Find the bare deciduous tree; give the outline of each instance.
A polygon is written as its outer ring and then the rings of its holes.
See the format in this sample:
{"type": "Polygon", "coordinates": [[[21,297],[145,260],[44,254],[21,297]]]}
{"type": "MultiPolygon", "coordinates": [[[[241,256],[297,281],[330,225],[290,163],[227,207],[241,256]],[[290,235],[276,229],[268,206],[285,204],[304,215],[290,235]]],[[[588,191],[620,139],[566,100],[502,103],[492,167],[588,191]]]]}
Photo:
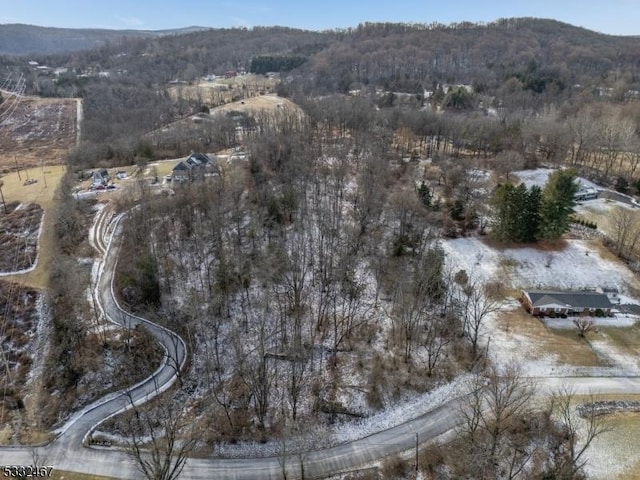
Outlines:
{"type": "Polygon", "coordinates": [[[473,352],[476,353],[481,332],[485,321],[489,315],[499,310],[501,304],[489,290],[486,285],[482,285],[477,281],[472,281],[467,283],[462,287],[461,304],[462,304],[461,313],[463,317],[463,334],[467,336],[471,343],[473,352]]]}
{"type": "Polygon", "coordinates": [[[571,480],[576,478],[583,470],[587,462],[586,454],[596,437],[607,431],[600,417],[587,405],[579,415],[576,408],[577,400],[574,391],[569,387],[564,387],[553,396],[551,405],[552,411],[556,412],[558,419],[560,431],[555,443],[552,461],[548,467],[550,478],[564,479],[571,480]]]}
{"type": "Polygon", "coordinates": [[[585,338],[587,333],[595,329],[593,320],[585,317],[580,317],[573,320],[573,323],[576,327],[578,331],[579,337],[585,338]]]}
{"type": "Polygon", "coordinates": [[[195,444],[195,438],[194,433],[182,410],[172,404],[170,399],[161,399],[159,403],[146,409],[137,406],[130,394],[129,401],[133,409],[132,417],[128,425],[128,439],[127,452],[135,462],[141,474],[148,480],[176,480],[180,475],[195,444]]]}
{"type": "Polygon", "coordinates": [[[492,366],[482,375],[477,375],[472,381],[466,398],[461,408],[462,422],[461,431],[466,448],[464,453],[467,457],[468,465],[463,467],[473,472],[476,478],[518,478],[535,452],[537,448],[530,435],[523,431],[522,419],[531,417],[530,403],[534,393],[533,385],[523,377],[518,366],[513,363],[502,369],[492,366]]]}
{"type": "Polygon", "coordinates": [[[637,212],[625,207],[619,206],[613,209],[609,218],[610,224],[613,230],[612,234],[614,252],[620,257],[631,257],[634,253],[639,239],[640,241],[640,216],[637,212]]]}

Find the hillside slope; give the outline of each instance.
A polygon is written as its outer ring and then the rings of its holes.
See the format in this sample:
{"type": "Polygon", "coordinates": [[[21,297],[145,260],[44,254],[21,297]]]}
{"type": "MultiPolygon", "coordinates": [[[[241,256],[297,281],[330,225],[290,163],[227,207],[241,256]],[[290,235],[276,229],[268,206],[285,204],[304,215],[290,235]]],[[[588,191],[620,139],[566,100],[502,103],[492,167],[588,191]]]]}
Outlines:
{"type": "Polygon", "coordinates": [[[205,29],[201,27],[188,27],[180,29],[154,31],[132,30],[79,29],[53,28],[19,24],[0,25],[0,54],[11,55],[42,54],[51,54],[96,48],[101,46],[108,42],[117,40],[123,37],[144,37],[148,38],[161,36],[187,33],[205,29]]]}

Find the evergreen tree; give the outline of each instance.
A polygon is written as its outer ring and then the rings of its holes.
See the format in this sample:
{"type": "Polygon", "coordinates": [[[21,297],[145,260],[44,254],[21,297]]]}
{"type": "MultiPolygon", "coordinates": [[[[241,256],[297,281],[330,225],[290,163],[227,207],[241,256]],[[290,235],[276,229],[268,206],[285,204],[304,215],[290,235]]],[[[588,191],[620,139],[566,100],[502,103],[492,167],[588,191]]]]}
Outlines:
{"type": "Polygon", "coordinates": [[[575,181],[575,173],[571,170],[558,170],[549,176],[548,182],[543,191],[540,206],[540,238],[551,241],[559,239],[563,234],[569,230],[571,216],[574,212],[573,208],[576,204],[575,199],[575,195],[578,190],[578,185],[575,181]]]}
{"type": "Polygon", "coordinates": [[[540,215],[541,189],[535,185],[528,189],[523,183],[516,187],[510,184],[498,185],[492,200],[495,212],[492,228],[493,235],[500,241],[532,242],[537,240],[540,227],[540,215]]]}
{"type": "Polygon", "coordinates": [[[542,191],[540,187],[536,185],[533,185],[526,194],[526,200],[524,203],[521,216],[522,226],[520,242],[534,242],[538,240],[539,231],[540,229],[540,208],[542,195],[542,191]]]}
{"type": "Polygon", "coordinates": [[[425,207],[429,209],[432,207],[432,195],[429,188],[424,181],[422,181],[417,191],[418,196],[425,207]]]}
{"type": "Polygon", "coordinates": [[[508,241],[513,239],[514,235],[516,214],[515,187],[510,184],[498,185],[492,199],[492,202],[495,212],[492,223],[492,232],[496,239],[500,241],[508,241]]]}

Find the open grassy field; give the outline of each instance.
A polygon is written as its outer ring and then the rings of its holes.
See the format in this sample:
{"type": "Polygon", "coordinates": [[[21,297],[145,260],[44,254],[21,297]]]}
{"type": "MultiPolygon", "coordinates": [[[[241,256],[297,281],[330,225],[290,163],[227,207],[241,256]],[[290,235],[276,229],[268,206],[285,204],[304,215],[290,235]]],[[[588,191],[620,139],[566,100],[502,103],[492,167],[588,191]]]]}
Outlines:
{"type": "Polygon", "coordinates": [[[539,360],[544,361],[551,359],[559,365],[566,365],[580,367],[591,367],[604,366],[601,359],[592,349],[588,342],[578,336],[576,331],[572,329],[550,329],[543,322],[527,313],[522,307],[501,313],[497,320],[497,327],[509,337],[511,342],[518,345],[519,360],[524,364],[539,360]]]}
{"type": "Polygon", "coordinates": [[[65,167],[61,165],[32,168],[18,172],[7,173],[0,178],[4,183],[2,190],[6,203],[15,201],[26,203],[37,203],[44,209],[44,227],[39,242],[39,251],[37,264],[34,270],[24,274],[8,276],[2,278],[39,289],[44,289],[48,287],[48,268],[52,259],[51,252],[51,245],[53,241],[54,227],[52,211],[55,205],[55,193],[58,187],[60,180],[64,173],[65,167]],[[37,179],[37,182],[29,185],[24,185],[27,176],[32,179],[37,179]]]}
{"type": "Polygon", "coordinates": [[[271,112],[281,108],[285,110],[301,112],[301,110],[296,104],[285,98],[274,95],[262,95],[226,104],[211,110],[211,114],[223,112],[236,111],[254,114],[263,111],[271,112]]]}
{"type": "MultiPolygon", "coordinates": [[[[626,412],[620,412],[600,417],[600,421],[604,429],[603,433],[596,438],[587,453],[589,460],[588,469],[592,478],[599,480],[634,480],[640,478],[640,451],[636,448],[640,441],[640,413],[626,412]]],[[[596,400],[608,401],[613,400],[640,401],[640,395],[597,395],[596,400]]],[[[592,397],[576,395],[574,399],[575,404],[592,401],[592,397]]]]}
{"type": "Polygon", "coordinates": [[[169,94],[175,99],[182,98],[196,100],[210,107],[215,107],[232,101],[233,98],[244,94],[251,97],[265,93],[273,92],[278,81],[259,75],[248,74],[227,79],[223,78],[219,78],[212,81],[203,80],[193,85],[183,85],[173,86],[168,89],[169,94]]]}

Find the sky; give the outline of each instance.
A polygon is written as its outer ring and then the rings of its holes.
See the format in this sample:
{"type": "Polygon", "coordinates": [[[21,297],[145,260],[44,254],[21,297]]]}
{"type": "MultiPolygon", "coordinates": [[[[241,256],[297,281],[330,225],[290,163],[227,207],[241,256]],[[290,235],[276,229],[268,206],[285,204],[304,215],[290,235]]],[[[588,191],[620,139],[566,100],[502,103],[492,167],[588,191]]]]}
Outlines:
{"type": "Polygon", "coordinates": [[[0,24],[17,23],[54,27],[160,30],[190,26],[218,27],[245,27],[278,25],[313,30],[352,27],[367,21],[430,23],[437,22],[446,24],[463,21],[486,22],[509,17],[530,17],[551,18],[599,32],[614,35],[640,35],[640,0],[421,0],[259,0],[241,1],[217,0],[0,0],[0,24]]]}

